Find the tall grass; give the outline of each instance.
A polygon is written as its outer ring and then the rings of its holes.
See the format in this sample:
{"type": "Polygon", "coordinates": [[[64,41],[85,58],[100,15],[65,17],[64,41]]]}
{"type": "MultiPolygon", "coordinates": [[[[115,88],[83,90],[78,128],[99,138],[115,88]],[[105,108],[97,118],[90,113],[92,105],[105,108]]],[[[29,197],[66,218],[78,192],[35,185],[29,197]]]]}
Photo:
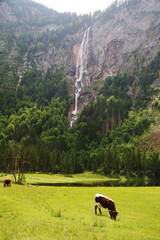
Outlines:
{"type": "Polygon", "coordinates": [[[101,239],[124,240],[156,240],[160,239],[160,187],[137,187],[139,188],[131,187],[57,187],[30,187],[13,184],[11,188],[4,188],[2,182],[0,185],[0,240],[84,240],[101,239]],[[102,208],[102,215],[95,216],[93,206],[94,208],[94,197],[95,193],[100,193],[111,197],[115,202],[119,214],[116,221],[110,219],[108,211],[102,208]]]}

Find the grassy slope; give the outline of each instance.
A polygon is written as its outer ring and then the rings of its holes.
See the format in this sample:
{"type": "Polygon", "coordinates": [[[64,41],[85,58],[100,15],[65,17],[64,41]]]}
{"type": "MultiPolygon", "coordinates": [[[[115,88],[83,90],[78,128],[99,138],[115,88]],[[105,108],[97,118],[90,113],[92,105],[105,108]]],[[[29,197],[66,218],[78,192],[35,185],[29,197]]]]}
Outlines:
{"type": "Polygon", "coordinates": [[[159,201],[160,197],[160,187],[130,188],[117,187],[112,188],[100,187],[30,187],[17,185],[13,184],[12,187],[4,188],[1,182],[0,187],[0,240],[31,240],[29,239],[38,240],[57,240],[65,240],[92,239],[133,240],[131,239],[142,240],[152,239],[156,240],[160,239],[160,205],[159,201]],[[94,197],[95,193],[100,193],[108,196],[115,200],[117,209],[120,213],[116,221],[111,220],[107,211],[103,209],[102,212],[102,216],[98,215],[95,217],[93,208],[94,204],[94,197]]]}
{"type": "Polygon", "coordinates": [[[25,174],[26,183],[31,183],[29,184],[36,183],[73,183],[78,183],[83,182],[88,183],[101,182],[113,180],[118,180],[118,178],[110,178],[99,174],[95,174],[90,172],[84,172],[86,173],[79,174],[75,174],[67,176],[64,176],[60,174],[25,174]]]}

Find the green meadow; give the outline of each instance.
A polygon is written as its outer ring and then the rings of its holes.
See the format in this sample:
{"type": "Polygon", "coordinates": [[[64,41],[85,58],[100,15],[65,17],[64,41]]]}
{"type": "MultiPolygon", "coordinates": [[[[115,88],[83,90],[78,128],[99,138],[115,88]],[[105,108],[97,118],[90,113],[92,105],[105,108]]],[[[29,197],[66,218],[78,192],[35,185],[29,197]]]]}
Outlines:
{"type": "MultiPolygon", "coordinates": [[[[66,185],[69,184],[84,184],[82,185],[88,184],[92,185],[93,184],[99,184],[108,181],[116,181],[119,179],[115,177],[113,178],[104,176],[99,174],[95,174],[91,172],[85,172],[80,174],[66,175],[66,176],[59,174],[42,174],[38,173],[32,174],[25,174],[25,182],[28,184],[33,184],[37,185],[44,184],[55,184],[57,183],[66,185]]],[[[122,181],[124,180],[126,179],[122,179],[122,181]]]]}
{"type": "MultiPolygon", "coordinates": [[[[0,240],[84,240],[97,240],[101,239],[124,240],[160,240],[160,187],[71,187],[57,187],[31,186],[30,184],[24,185],[12,184],[12,187],[3,188],[3,183],[0,183],[0,240]],[[115,202],[117,211],[120,211],[116,221],[110,219],[108,211],[102,208],[102,215],[94,215],[94,196],[97,192],[112,198],[115,202]]],[[[26,183],[40,178],[39,182],[46,179],[54,179],[54,177],[49,175],[26,175],[26,183]]],[[[78,178],[83,178],[80,174],[78,178]]],[[[55,175],[55,179],[60,177],[55,175]]],[[[89,179],[94,177],[90,175],[89,179]]]]}

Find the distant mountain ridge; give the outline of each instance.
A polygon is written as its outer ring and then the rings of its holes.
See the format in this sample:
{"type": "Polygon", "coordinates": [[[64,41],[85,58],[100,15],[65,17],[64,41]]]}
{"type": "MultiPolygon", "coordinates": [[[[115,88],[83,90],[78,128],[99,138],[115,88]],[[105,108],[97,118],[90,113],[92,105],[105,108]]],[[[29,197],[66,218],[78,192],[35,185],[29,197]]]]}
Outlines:
{"type": "MultiPolygon", "coordinates": [[[[0,1],[0,26],[1,30],[0,45],[0,50],[4,65],[7,65],[9,69],[8,74],[1,78],[0,88],[5,88],[5,79],[12,77],[12,83],[14,77],[14,84],[11,84],[11,88],[19,86],[24,73],[33,68],[43,71],[44,73],[49,69],[54,67],[58,68],[63,67],[67,77],[74,86],[76,71],[76,61],[83,35],[86,29],[90,26],[90,32],[88,44],[87,69],[91,83],[103,80],[109,76],[114,76],[118,73],[129,72],[133,72],[148,65],[156,56],[160,48],[160,2],[157,0],[146,1],[148,0],[126,1],[118,7],[116,2],[109,8],[104,13],[98,12],[93,17],[86,15],[79,17],[75,14],[66,13],[62,14],[31,1],[13,0],[15,1],[0,1]]],[[[83,97],[83,91],[78,107],[79,112],[99,94],[90,90],[90,94],[83,97]]],[[[74,91],[72,94],[73,102],[74,91]]]]}

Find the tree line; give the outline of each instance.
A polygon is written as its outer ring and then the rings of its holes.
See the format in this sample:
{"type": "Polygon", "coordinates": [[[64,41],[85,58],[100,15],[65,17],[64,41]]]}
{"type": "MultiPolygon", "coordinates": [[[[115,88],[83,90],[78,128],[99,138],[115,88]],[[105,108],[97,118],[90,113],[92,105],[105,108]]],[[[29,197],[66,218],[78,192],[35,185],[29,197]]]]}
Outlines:
{"type": "MultiPolygon", "coordinates": [[[[86,170],[98,172],[104,174],[146,175],[152,177],[159,178],[160,160],[159,153],[153,149],[151,152],[145,151],[141,148],[141,138],[145,132],[147,132],[152,125],[156,124],[156,117],[159,112],[159,99],[154,102],[150,111],[132,105],[132,99],[125,93],[128,86],[134,82],[135,76],[126,74],[106,79],[102,88],[99,96],[91,105],[86,106],[71,129],[69,126],[69,88],[68,82],[63,73],[63,69],[55,70],[50,70],[43,76],[41,72],[34,69],[24,74],[18,92],[11,90],[1,90],[0,93],[0,164],[0,171],[6,172],[19,173],[19,179],[21,179],[21,173],[26,171],[31,172],[37,171],[68,174],[78,173],[86,170]]],[[[152,63],[146,68],[146,72],[150,71],[153,67],[155,72],[159,70],[158,59],[156,58],[157,65],[152,63]]],[[[139,73],[139,84],[141,85],[146,77],[145,69],[139,73]]],[[[136,99],[143,105],[143,98],[136,99]]],[[[153,82],[157,76],[156,73],[152,79],[153,82]]]]}

